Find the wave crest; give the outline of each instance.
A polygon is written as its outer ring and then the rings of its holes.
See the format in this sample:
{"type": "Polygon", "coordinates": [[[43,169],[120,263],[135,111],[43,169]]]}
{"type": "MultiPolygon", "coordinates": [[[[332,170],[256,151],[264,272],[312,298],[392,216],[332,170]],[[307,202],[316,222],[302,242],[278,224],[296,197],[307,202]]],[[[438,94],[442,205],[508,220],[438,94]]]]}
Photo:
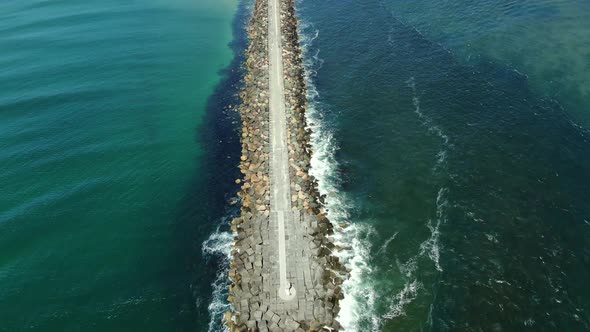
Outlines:
{"type": "Polygon", "coordinates": [[[229,285],[231,281],[228,276],[228,271],[231,258],[231,248],[233,241],[233,233],[226,231],[221,231],[219,227],[212,233],[207,240],[202,243],[201,248],[203,257],[208,260],[217,259],[218,270],[215,279],[212,284],[212,299],[208,306],[208,310],[210,318],[208,326],[208,332],[221,331],[230,331],[222,322],[223,316],[225,312],[232,309],[231,305],[226,299],[229,294],[229,285]]]}

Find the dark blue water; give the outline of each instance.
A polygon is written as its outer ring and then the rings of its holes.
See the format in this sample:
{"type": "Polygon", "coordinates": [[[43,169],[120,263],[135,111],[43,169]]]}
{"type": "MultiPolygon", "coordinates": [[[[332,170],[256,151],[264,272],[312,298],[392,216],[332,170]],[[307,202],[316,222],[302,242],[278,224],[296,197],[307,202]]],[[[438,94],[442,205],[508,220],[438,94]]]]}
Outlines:
{"type": "MultiPolygon", "coordinates": [[[[314,92],[314,118],[326,140],[316,140],[316,149],[334,157],[316,161],[317,173],[324,173],[324,190],[332,193],[333,219],[352,221],[352,229],[341,236],[354,247],[350,262],[354,267],[341,317],[348,330],[421,331],[587,331],[590,327],[590,292],[584,281],[590,279],[590,187],[590,135],[576,119],[585,117],[589,104],[564,89],[550,96],[551,87],[535,80],[539,70],[556,82],[564,82],[568,76],[577,75],[568,63],[552,75],[544,53],[534,53],[531,45],[541,43],[529,29],[538,29],[538,23],[550,20],[553,25],[563,25],[562,33],[588,34],[587,20],[573,19],[555,8],[586,9],[586,3],[552,1],[496,4],[455,1],[440,3],[366,0],[362,1],[301,1],[299,11],[306,40],[308,61],[314,92]],[[512,55],[536,65],[519,67],[488,46],[509,48],[512,55]],[[478,41],[492,36],[496,42],[484,45],[478,41]],[[519,29],[510,30],[513,21],[519,22],[519,29]],[[515,41],[526,43],[514,50],[515,41]],[[566,100],[571,95],[576,104],[566,100]]],[[[564,38],[564,47],[551,49],[565,61],[581,63],[585,53],[566,52],[562,49],[577,49],[564,38]]]]}

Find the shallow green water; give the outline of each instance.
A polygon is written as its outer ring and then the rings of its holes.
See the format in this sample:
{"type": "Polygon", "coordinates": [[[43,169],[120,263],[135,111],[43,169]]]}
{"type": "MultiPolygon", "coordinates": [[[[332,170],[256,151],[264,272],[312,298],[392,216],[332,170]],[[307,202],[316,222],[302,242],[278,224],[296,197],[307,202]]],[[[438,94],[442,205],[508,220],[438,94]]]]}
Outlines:
{"type": "Polygon", "coordinates": [[[228,45],[232,40],[232,25],[238,5],[236,0],[208,1],[173,0],[76,2],[66,1],[11,1],[0,2],[0,216],[0,331],[190,331],[207,329],[208,319],[207,299],[211,297],[212,272],[204,272],[194,266],[201,263],[200,244],[213,227],[217,203],[210,200],[220,197],[207,185],[209,156],[212,130],[203,125],[211,97],[224,75],[219,71],[231,64],[234,54],[228,45]],[[198,276],[204,277],[201,283],[193,281],[198,276]]]}

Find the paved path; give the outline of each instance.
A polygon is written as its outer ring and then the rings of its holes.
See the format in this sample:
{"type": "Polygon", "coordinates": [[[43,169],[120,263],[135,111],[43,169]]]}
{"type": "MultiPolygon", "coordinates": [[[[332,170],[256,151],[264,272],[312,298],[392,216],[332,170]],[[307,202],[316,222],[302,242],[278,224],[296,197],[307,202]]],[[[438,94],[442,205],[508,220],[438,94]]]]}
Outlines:
{"type": "Polygon", "coordinates": [[[277,296],[286,301],[296,299],[296,290],[292,281],[287,279],[287,260],[285,238],[285,223],[292,223],[291,212],[289,168],[288,160],[286,114],[285,110],[282,53],[280,23],[280,11],[279,0],[269,0],[269,35],[268,39],[269,45],[269,90],[270,130],[271,146],[270,183],[271,197],[270,201],[271,213],[271,223],[278,226],[278,259],[280,279],[280,284],[277,296]]]}

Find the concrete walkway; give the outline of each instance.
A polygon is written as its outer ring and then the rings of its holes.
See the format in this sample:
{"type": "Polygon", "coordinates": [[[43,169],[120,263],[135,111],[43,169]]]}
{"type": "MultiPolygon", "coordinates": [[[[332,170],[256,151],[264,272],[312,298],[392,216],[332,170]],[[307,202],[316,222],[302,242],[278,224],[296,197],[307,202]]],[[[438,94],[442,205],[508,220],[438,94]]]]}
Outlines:
{"type": "Polygon", "coordinates": [[[284,95],[283,69],[281,40],[279,0],[269,0],[269,34],[268,38],[269,46],[269,99],[271,154],[270,173],[270,205],[271,209],[270,220],[271,224],[278,226],[278,260],[280,280],[278,295],[281,299],[288,301],[296,298],[296,290],[292,281],[287,279],[287,259],[285,239],[285,223],[293,223],[291,211],[289,167],[289,161],[287,145],[287,131],[284,95]]]}

